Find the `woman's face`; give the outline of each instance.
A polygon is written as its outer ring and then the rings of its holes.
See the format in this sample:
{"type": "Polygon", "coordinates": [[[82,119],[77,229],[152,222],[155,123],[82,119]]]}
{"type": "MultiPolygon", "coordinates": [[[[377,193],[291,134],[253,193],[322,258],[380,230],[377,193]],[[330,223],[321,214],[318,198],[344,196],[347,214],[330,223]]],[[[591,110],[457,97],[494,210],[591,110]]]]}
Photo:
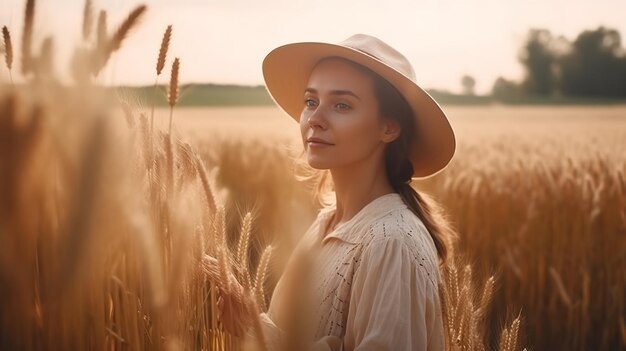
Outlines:
{"type": "Polygon", "coordinates": [[[329,169],[350,167],[365,162],[375,162],[383,158],[385,144],[394,140],[398,133],[397,126],[388,119],[380,118],[378,102],[374,90],[374,83],[371,77],[344,60],[332,58],[321,61],[311,73],[303,98],[304,106],[300,120],[301,133],[309,164],[315,169],[329,169]]]}

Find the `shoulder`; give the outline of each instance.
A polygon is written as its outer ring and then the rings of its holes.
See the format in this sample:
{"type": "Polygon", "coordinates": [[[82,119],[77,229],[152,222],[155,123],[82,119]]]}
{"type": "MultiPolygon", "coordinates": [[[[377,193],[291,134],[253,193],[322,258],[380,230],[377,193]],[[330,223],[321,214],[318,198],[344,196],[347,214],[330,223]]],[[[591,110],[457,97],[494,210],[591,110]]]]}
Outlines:
{"type": "Polygon", "coordinates": [[[412,247],[418,244],[429,246],[434,250],[434,244],[430,235],[427,229],[419,217],[412,212],[408,207],[395,209],[378,219],[369,223],[366,236],[364,242],[365,246],[374,245],[380,245],[380,243],[390,240],[412,247]]]}
{"type": "Polygon", "coordinates": [[[415,268],[419,270],[436,286],[438,281],[438,261],[436,249],[429,233],[422,221],[409,208],[402,208],[391,211],[383,217],[370,223],[363,245],[363,255],[368,256],[376,255],[376,253],[384,252],[388,255],[393,255],[402,253],[415,268]]]}

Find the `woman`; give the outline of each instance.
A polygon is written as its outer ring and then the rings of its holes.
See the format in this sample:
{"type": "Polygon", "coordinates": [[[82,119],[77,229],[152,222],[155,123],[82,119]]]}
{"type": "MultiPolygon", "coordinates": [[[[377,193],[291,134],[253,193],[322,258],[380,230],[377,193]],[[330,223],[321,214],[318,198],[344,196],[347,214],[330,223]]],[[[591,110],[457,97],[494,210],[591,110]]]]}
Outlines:
{"type": "MultiPolygon", "coordinates": [[[[267,89],[278,105],[299,123],[308,164],[313,168],[330,172],[335,200],[334,204],[324,207],[301,240],[291,259],[296,260],[299,253],[316,249],[313,307],[316,313],[312,324],[315,335],[314,348],[332,350],[444,350],[444,336],[439,289],[439,264],[446,259],[451,231],[426,199],[409,186],[412,177],[421,178],[431,176],[445,168],[454,154],[455,138],[445,114],[434,100],[416,84],[413,69],[404,56],[377,38],[365,35],[355,35],[338,44],[314,43],[295,43],[276,48],[264,59],[263,68],[267,89]]],[[[268,312],[262,315],[267,342],[271,345],[290,327],[285,306],[289,295],[286,291],[289,279],[289,265],[275,289],[268,312]]],[[[232,326],[245,320],[235,314],[232,300],[225,298],[219,302],[225,324],[232,326]]]]}

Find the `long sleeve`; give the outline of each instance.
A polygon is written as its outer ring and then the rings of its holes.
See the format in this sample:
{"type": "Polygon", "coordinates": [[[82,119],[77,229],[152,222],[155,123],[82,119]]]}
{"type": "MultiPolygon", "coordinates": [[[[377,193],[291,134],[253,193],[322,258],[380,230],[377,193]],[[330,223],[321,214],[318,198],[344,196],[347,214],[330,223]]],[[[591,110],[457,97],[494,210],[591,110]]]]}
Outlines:
{"type": "Polygon", "coordinates": [[[348,313],[344,345],[347,350],[443,350],[443,332],[439,307],[438,291],[426,266],[421,265],[421,258],[413,253],[401,237],[392,236],[374,239],[362,254],[360,264],[353,279],[350,305],[348,313]]]}

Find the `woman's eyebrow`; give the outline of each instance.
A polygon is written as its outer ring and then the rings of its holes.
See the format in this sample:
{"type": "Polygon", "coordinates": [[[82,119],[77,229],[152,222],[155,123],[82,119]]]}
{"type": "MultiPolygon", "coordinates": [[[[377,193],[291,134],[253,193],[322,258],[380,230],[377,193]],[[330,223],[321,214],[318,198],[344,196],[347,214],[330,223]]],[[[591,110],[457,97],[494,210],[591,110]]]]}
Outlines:
{"type": "MultiPolygon", "coordinates": [[[[361,100],[360,97],[353,92],[349,90],[331,90],[328,95],[349,95],[354,97],[359,100],[361,100]]],[[[316,94],[318,93],[316,89],[312,88],[306,88],[304,93],[309,93],[316,94]]]]}

